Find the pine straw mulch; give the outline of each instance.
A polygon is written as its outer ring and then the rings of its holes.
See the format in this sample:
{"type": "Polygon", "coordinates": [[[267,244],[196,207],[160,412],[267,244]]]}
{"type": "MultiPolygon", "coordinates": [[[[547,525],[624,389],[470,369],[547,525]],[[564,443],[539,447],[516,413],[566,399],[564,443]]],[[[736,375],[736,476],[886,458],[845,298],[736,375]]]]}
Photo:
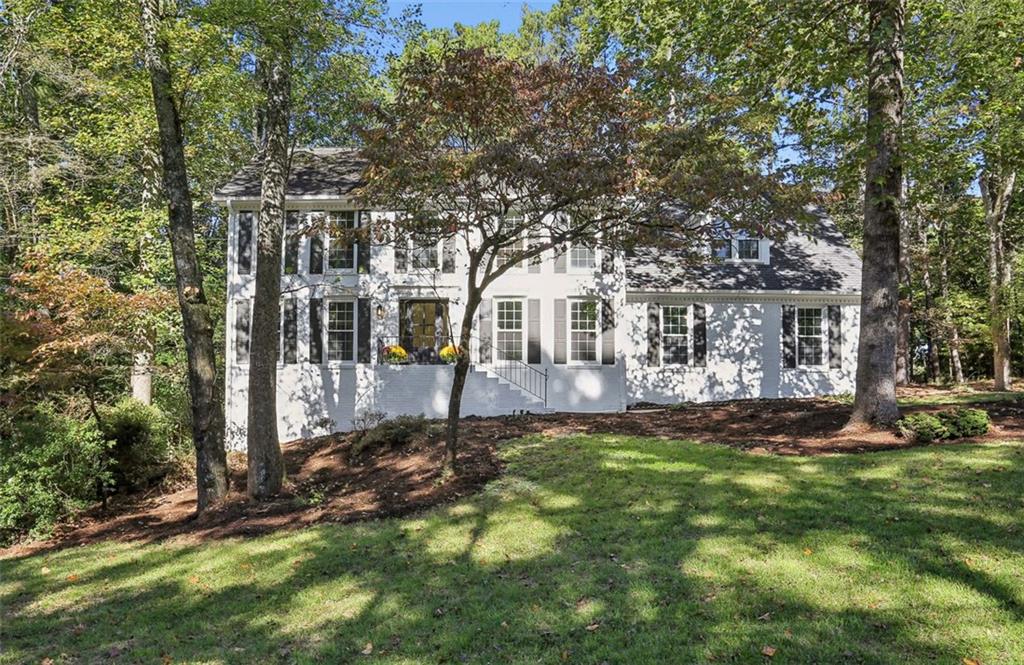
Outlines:
{"type": "MultiPolygon", "coordinates": [[[[109,539],[144,542],[173,538],[191,542],[234,536],[249,536],[325,522],[345,522],[403,515],[456,500],[478,490],[502,471],[496,449],[499,442],[532,434],[551,436],[607,433],[691,440],[732,446],[757,454],[806,455],[867,452],[913,446],[890,431],[843,432],[851,407],[828,399],[773,399],[685,405],[674,408],[638,408],[625,413],[593,414],[557,414],[463,419],[459,476],[444,481],[440,474],[444,441],[439,437],[421,437],[404,448],[379,450],[351,460],[352,433],[289,442],[283,447],[288,479],[285,493],[270,502],[256,503],[246,500],[244,455],[231,456],[231,493],[224,504],[196,518],[194,486],[158,496],[122,497],[103,509],[96,508],[65,527],[50,541],[19,546],[0,553],[9,556],[109,539]]],[[[993,422],[992,431],[974,441],[1024,440],[1024,400],[973,405],[988,410],[993,422]]],[[[944,406],[905,407],[904,412],[938,410],[944,406]]]]}

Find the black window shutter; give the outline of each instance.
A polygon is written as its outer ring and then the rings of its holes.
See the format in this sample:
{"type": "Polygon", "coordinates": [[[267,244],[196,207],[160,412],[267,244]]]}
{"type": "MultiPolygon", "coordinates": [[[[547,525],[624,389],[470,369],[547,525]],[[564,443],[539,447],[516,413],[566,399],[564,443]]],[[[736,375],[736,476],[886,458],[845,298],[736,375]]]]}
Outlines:
{"type": "Polygon", "coordinates": [[[527,302],[528,315],[527,336],[527,362],[533,364],[541,363],[540,316],[540,299],[529,299],[527,302]]]}
{"type": "Polygon", "coordinates": [[[610,274],[614,273],[614,252],[610,249],[602,249],[601,272],[604,274],[610,274]]]}
{"type": "Polygon", "coordinates": [[[701,367],[706,366],[707,350],[707,338],[706,315],[705,305],[701,304],[693,304],[693,352],[694,366],[701,367]]]}
{"type": "Polygon", "coordinates": [[[361,230],[360,240],[356,242],[357,264],[357,272],[360,274],[369,274],[370,270],[370,232],[369,228],[370,216],[369,211],[364,210],[358,212],[357,223],[361,230]]]}
{"type": "Polygon", "coordinates": [[[246,363],[249,361],[250,331],[250,310],[251,306],[249,300],[241,300],[236,302],[235,331],[235,340],[236,362],[241,363],[246,363]]]}
{"type": "Polygon", "coordinates": [[[287,364],[292,364],[297,363],[297,313],[296,300],[294,298],[285,300],[283,316],[283,362],[287,364]]]}
{"type": "MultiPolygon", "coordinates": [[[[542,254],[539,254],[528,260],[528,273],[537,274],[541,273],[542,254]]],[[[531,251],[538,245],[540,244],[539,239],[535,237],[531,237],[529,240],[528,245],[531,251]]]]}
{"type": "Polygon", "coordinates": [[[370,298],[359,298],[357,301],[358,351],[357,356],[357,362],[362,363],[371,363],[371,338],[370,298]]]}
{"type": "Polygon", "coordinates": [[[478,312],[479,338],[479,363],[491,363],[492,337],[492,300],[486,298],[480,303],[478,312]]]}
{"type": "Polygon", "coordinates": [[[554,338],[553,361],[556,364],[566,364],[567,352],[567,332],[566,309],[566,299],[555,299],[554,304],[554,338]]]}
{"type": "Polygon", "coordinates": [[[567,256],[565,252],[560,252],[556,249],[554,268],[554,272],[559,273],[567,273],[567,256]]]}
{"type": "Polygon", "coordinates": [[[601,305],[601,343],[602,349],[601,362],[605,365],[615,365],[615,346],[614,342],[615,330],[615,313],[611,299],[603,299],[601,305]]]}
{"type": "Polygon", "coordinates": [[[659,366],[661,363],[661,341],[660,318],[660,307],[657,303],[651,302],[647,305],[648,315],[648,324],[647,328],[648,348],[648,366],[659,366]]]}
{"type": "Polygon", "coordinates": [[[323,236],[318,233],[311,236],[310,241],[309,270],[309,274],[323,274],[324,253],[323,236]]]}
{"type": "Polygon", "coordinates": [[[842,340],[841,307],[837,305],[830,305],[828,308],[828,327],[829,349],[829,367],[832,369],[842,369],[842,340]]]}
{"type": "Polygon", "coordinates": [[[792,305],[782,305],[782,363],[784,368],[795,368],[797,364],[796,351],[796,308],[792,305]]]}
{"type": "Polygon", "coordinates": [[[407,243],[404,239],[400,238],[396,240],[394,248],[395,266],[395,272],[400,273],[405,273],[407,270],[407,243]]]}
{"type": "Polygon", "coordinates": [[[237,218],[237,248],[238,252],[237,261],[237,268],[238,274],[250,274],[252,266],[253,212],[245,211],[247,212],[239,212],[237,218]]]}
{"type": "Polygon", "coordinates": [[[298,233],[299,222],[301,213],[294,211],[286,212],[284,264],[283,270],[284,274],[296,274],[298,270],[298,258],[300,241],[300,237],[298,233]]]}
{"type": "Polygon", "coordinates": [[[442,273],[455,273],[456,240],[455,236],[444,238],[442,245],[442,273]]]}
{"type": "Polygon", "coordinates": [[[322,363],[323,352],[322,333],[322,299],[318,298],[309,298],[309,362],[312,364],[318,364],[322,363]]]}

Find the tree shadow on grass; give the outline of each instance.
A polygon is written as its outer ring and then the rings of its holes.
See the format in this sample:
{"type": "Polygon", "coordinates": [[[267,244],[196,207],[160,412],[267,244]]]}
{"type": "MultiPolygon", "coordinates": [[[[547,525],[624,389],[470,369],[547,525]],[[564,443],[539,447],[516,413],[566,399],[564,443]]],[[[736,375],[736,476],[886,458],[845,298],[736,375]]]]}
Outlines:
{"type": "Polygon", "coordinates": [[[521,440],[506,450],[510,473],[476,497],[416,518],[342,526],[322,526],[245,541],[226,540],[199,546],[106,544],[4,563],[4,657],[18,662],[65,656],[86,661],[115,657],[128,661],[303,662],[726,662],[761,663],[764,646],[776,649],[773,662],[958,662],[965,657],[1009,664],[1024,648],[1024,582],[1018,572],[1024,565],[1019,489],[1024,483],[1024,450],[1020,446],[923,449],[878,455],[797,459],[745,455],[722,447],[607,435],[521,440]]]}

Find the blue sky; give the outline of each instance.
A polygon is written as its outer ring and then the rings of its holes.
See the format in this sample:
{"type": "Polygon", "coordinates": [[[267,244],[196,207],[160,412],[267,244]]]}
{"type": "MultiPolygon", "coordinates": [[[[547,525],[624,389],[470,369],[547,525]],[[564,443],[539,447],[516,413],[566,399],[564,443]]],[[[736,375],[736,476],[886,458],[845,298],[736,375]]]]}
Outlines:
{"type": "Polygon", "coordinates": [[[520,0],[424,0],[420,2],[405,2],[390,0],[389,7],[392,14],[397,15],[411,5],[421,5],[421,21],[429,28],[450,27],[456,22],[467,24],[475,24],[496,19],[500,21],[502,32],[513,32],[519,28],[521,7],[525,4],[534,9],[548,9],[555,3],[548,1],[530,1],[525,3],[520,0]]]}

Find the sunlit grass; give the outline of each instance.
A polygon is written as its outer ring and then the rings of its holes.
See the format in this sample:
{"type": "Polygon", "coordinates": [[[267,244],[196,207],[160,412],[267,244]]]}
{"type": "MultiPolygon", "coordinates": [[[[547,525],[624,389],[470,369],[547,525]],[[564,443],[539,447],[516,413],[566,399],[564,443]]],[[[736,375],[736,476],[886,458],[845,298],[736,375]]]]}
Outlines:
{"type": "Polygon", "coordinates": [[[986,664],[1022,662],[1024,637],[1024,445],[947,446],[851,456],[796,458],[747,455],[725,447],[619,436],[581,436],[547,440],[537,438],[506,444],[507,474],[477,496],[414,518],[311,528],[245,540],[140,545],[108,543],[2,562],[0,662],[93,662],[117,658],[124,662],[344,662],[421,663],[452,662],[763,663],[762,648],[773,646],[775,663],[959,663],[969,657],[986,664]]]}

